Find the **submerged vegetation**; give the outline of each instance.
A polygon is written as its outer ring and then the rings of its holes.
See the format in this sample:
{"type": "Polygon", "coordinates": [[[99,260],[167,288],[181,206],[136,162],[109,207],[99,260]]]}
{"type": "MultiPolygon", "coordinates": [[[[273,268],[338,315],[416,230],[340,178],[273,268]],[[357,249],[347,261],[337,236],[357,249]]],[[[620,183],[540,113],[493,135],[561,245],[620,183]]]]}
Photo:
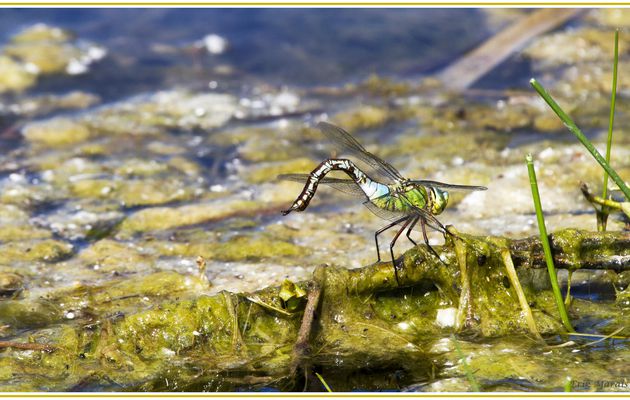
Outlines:
{"type": "MultiPolygon", "coordinates": [[[[294,348],[307,302],[298,300],[316,283],[321,286],[318,313],[306,363],[317,366],[337,390],[350,390],[355,369],[363,370],[366,365],[402,365],[397,384],[403,386],[444,367],[476,347],[470,342],[452,355],[447,349],[465,345],[449,334],[480,335],[492,341],[508,336],[513,337],[502,351],[536,353],[539,341],[515,341],[515,335],[528,336],[529,328],[506,271],[499,249],[504,248],[512,254],[538,331],[543,335],[566,334],[553,303],[551,290],[532,274],[530,278],[522,278],[544,266],[540,242],[535,239],[511,240],[495,237],[475,237],[461,234],[440,249],[446,263],[439,264],[424,245],[406,252],[401,262],[399,288],[390,262],[353,270],[337,267],[319,267],[310,282],[289,283],[246,294],[221,292],[213,296],[197,296],[205,283],[197,279],[166,272],[116,281],[100,287],[78,288],[46,298],[44,303],[25,311],[19,302],[2,302],[5,322],[24,312],[21,318],[39,326],[39,334],[30,334],[28,343],[48,346],[48,351],[25,353],[19,348],[8,350],[2,368],[8,376],[6,390],[71,390],[101,388],[136,390],[232,390],[245,387],[253,389],[269,385],[284,389],[296,389],[301,379],[292,368],[297,358],[294,348]],[[55,306],[62,304],[73,309],[75,326],[59,326],[57,321],[70,318],[55,306]],[[467,274],[472,296],[465,302],[460,301],[463,270],[467,274]],[[463,267],[458,258],[457,241],[465,241],[463,267]],[[139,306],[146,311],[125,312],[139,306]],[[176,295],[180,301],[166,301],[176,295]]],[[[630,256],[629,237],[619,233],[601,234],[569,230],[552,235],[555,259],[564,269],[621,268],[615,258],[630,256]]],[[[600,330],[602,334],[616,334],[629,323],[627,314],[616,311],[617,305],[576,300],[572,314],[578,324],[585,323],[595,314],[607,315],[607,325],[600,330]]],[[[462,372],[484,368],[484,374],[515,376],[525,360],[489,369],[487,356],[481,354],[456,368],[462,372]]],[[[570,358],[579,344],[590,343],[575,336],[568,348],[557,347],[553,357],[570,358]]],[[[544,383],[531,386],[540,390],[563,385],[562,374],[552,376],[544,383]]],[[[389,387],[384,375],[367,387],[375,389],[389,387]]],[[[580,381],[588,376],[588,366],[572,375],[580,381]]],[[[491,388],[493,384],[481,382],[481,389],[491,388]]]]}
{"type": "MultiPolygon", "coordinates": [[[[155,42],[151,47],[178,60],[168,77],[191,76],[194,82],[179,86],[166,79],[161,87],[131,97],[105,101],[87,90],[70,92],[81,60],[83,77],[98,74],[96,62],[131,62],[113,49],[81,39],[61,28],[38,25],[19,31],[0,48],[0,156],[0,391],[139,391],[256,390],[554,391],[629,390],[630,264],[629,199],[610,191],[599,198],[579,181],[599,189],[603,171],[565,130],[565,125],[525,83],[514,89],[474,87],[462,92],[447,91],[439,80],[403,81],[375,74],[343,86],[307,88],[280,87],[249,77],[205,46],[217,37],[171,47],[155,42]],[[296,184],[276,180],[277,175],[311,171],[322,160],[334,157],[313,125],[324,118],[344,127],[369,151],[400,167],[401,176],[487,186],[489,190],[452,194],[439,220],[450,234],[429,231],[426,245],[398,244],[397,274],[388,256],[374,265],[374,232],[379,223],[361,204],[322,187],[306,212],[283,219],[279,213],[295,200],[296,184]],[[535,159],[546,229],[541,242],[522,156],[530,152],[535,159]],[[606,230],[598,231],[593,204],[609,213],[606,230]],[[546,268],[550,261],[556,270],[557,290],[546,268]],[[207,75],[199,71],[209,63],[207,75]]],[[[605,146],[611,94],[612,29],[627,20],[611,10],[591,10],[571,28],[539,36],[521,54],[522,59],[545,82],[573,131],[580,131],[593,147],[605,146]]],[[[630,175],[627,90],[629,57],[622,51],[619,55],[619,91],[615,109],[615,144],[603,163],[613,167],[611,177],[622,188],[630,175]]],[[[524,14],[487,10],[485,19],[506,23],[524,14]]],[[[623,33],[618,40],[622,49],[630,43],[623,33]]]]}

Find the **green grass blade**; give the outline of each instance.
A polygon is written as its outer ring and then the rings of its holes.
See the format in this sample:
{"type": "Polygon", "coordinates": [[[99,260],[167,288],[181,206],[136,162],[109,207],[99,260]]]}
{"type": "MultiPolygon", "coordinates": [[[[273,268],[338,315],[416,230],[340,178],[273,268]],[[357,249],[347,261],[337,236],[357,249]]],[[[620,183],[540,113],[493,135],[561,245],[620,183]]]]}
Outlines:
{"type": "Polygon", "coordinates": [[[555,298],[562,323],[569,332],[575,332],[569,320],[568,316],[558,283],[554,264],[543,214],[533,162],[532,154],[527,154],[526,160],[530,182],[540,235],[540,237],[544,252],[553,292],[555,298]]]}
{"type": "Polygon", "coordinates": [[[324,379],[320,374],[316,372],[315,374],[320,381],[328,392],[332,393],[332,391],[331,389],[324,379]]]}
{"type": "MultiPolygon", "coordinates": [[[[612,87],[611,102],[611,106],[609,120],[609,125],[607,141],[606,156],[605,158],[606,162],[610,163],[610,157],[612,141],[612,134],[613,130],[615,106],[616,98],[617,78],[618,64],[618,48],[619,32],[620,31],[616,30],[614,40],[614,51],[613,74],[612,87]]],[[[602,198],[606,199],[607,195],[608,173],[605,172],[604,175],[602,198]]]]}
{"type": "Polygon", "coordinates": [[[569,377],[567,377],[565,381],[564,388],[564,392],[572,392],[573,390],[573,382],[571,378],[569,377]]]}
{"type": "Polygon", "coordinates": [[[593,145],[585,136],[580,129],[576,126],[574,122],[562,109],[540,84],[532,77],[530,84],[547,103],[563,122],[568,129],[574,134],[593,156],[596,160],[608,174],[621,190],[629,201],[630,199],[630,189],[616,172],[602,156],[593,145]]]}
{"type": "MultiPolygon", "coordinates": [[[[611,95],[611,105],[609,119],[609,124],[607,140],[606,154],[605,159],[607,163],[610,163],[610,159],[615,109],[617,84],[618,58],[618,50],[619,32],[618,28],[615,32],[614,41],[614,50],[613,71],[611,95]]],[[[606,231],[606,224],[608,216],[608,211],[606,207],[602,207],[599,217],[601,220],[601,230],[606,231]]],[[[602,198],[607,199],[608,180],[609,176],[605,170],[604,172],[603,181],[602,198]]]]}
{"type": "Polygon", "coordinates": [[[457,340],[454,335],[451,335],[451,340],[453,341],[457,354],[461,361],[464,371],[473,391],[476,392],[480,392],[481,390],[478,382],[466,360],[466,359],[457,340]]]}

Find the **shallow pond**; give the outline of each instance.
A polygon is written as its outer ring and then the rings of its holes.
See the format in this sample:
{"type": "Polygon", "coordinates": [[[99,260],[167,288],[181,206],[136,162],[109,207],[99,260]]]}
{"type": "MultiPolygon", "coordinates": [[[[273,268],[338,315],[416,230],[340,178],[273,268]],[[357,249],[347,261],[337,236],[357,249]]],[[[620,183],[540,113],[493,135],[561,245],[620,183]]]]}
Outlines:
{"type": "MultiPolygon", "coordinates": [[[[348,130],[370,151],[392,163],[406,177],[488,187],[488,191],[454,193],[440,221],[468,234],[524,238],[538,233],[524,156],[534,154],[548,231],[597,229],[595,213],[578,188],[581,180],[600,193],[602,170],[528,85],[532,75],[541,80],[599,148],[604,150],[608,123],[614,28],[630,26],[630,11],[590,10],[556,31],[538,37],[466,91],[451,91],[432,75],[530,11],[472,9],[215,9],[1,10],[0,15],[0,213],[0,335],[3,341],[41,343],[64,347],[49,354],[36,349],[7,348],[0,352],[0,390],[298,390],[305,384],[263,378],[284,363],[299,320],[276,317],[276,334],[261,322],[252,338],[282,337],[283,350],[267,350],[257,359],[219,356],[231,346],[206,348],[193,357],[205,335],[203,317],[188,311],[219,297],[232,305],[228,292],[246,292],[309,279],[318,264],[357,269],[375,262],[374,232],[385,225],[356,199],[322,186],[306,212],[281,216],[303,189],[299,183],[276,180],[278,174],[309,172],[335,151],[313,125],[327,119],[348,130]],[[140,341],[162,334],[159,348],[136,344],[133,360],[113,343],[135,333],[140,341]],[[168,317],[178,332],[149,325],[168,317]],[[128,376],[110,373],[113,365],[127,365],[128,376]],[[254,367],[257,379],[242,372],[254,367]]],[[[629,390],[630,352],[627,339],[628,303],[628,257],[621,253],[618,272],[581,270],[573,274],[571,314],[577,332],[618,336],[612,339],[560,335],[550,321],[542,344],[514,325],[483,335],[459,332],[436,317],[437,310],[453,310],[442,288],[419,286],[416,293],[397,289],[347,301],[382,318],[392,309],[393,328],[350,326],[357,338],[343,330],[343,312],[330,316],[340,327],[314,341],[313,366],[335,390],[494,391],[629,390]],[[360,335],[383,346],[355,352],[360,335]]],[[[630,37],[622,31],[614,143],[611,162],[623,179],[630,177],[629,107],[630,37]]],[[[548,279],[545,272],[531,279],[541,321],[554,312],[544,305],[548,279]]],[[[627,231],[628,219],[620,213],[609,216],[608,231],[627,231]]],[[[238,306],[235,315],[245,314],[243,336],[251,318],[266,311],[238,306]]],[[[429,231],[429,244],[438,248],[445,242],[442,233],[429,231]]],[[[397,242],[396,256],[412,246],[406,239],[397,242]]],[[[310,380],[308,390],[323,390],[318,381],[310,380]]],[[[565,288],[567,271],[559,272],[565,288]]]]}

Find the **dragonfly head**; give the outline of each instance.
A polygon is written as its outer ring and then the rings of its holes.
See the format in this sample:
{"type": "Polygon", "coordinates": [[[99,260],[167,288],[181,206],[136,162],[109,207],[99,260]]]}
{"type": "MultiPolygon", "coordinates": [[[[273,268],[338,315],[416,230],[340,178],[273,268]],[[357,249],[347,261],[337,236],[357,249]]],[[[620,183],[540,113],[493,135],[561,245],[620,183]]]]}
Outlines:
{"type": "Polygon", "coordinates": [[[429,193],[432,199],[432,204],[431,213],[435,215],[441,214],[447,205],[449,198],[449,194],[448,192],[435,187],[430,187],[429,193]]]}

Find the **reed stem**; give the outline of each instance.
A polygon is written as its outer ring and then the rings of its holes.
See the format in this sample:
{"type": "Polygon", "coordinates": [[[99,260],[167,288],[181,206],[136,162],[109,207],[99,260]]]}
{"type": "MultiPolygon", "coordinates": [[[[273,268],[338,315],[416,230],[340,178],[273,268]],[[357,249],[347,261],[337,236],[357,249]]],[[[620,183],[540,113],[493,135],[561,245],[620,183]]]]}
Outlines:
{"type": "Polygon", "coordinates": [[[540,235],[540,239],[542,244],[553,292],[555,298],[562,323],[569,332],[575,332],[572,326],[567,313],[558,283],[554,263],[544,219],[538,188],[537,180],[533,163],[533,158],[531,154],[527,154],[526,160],[530,182],[540,235]]]}
{"type": "MultiPolygon", "coordinates": [[[[607,140],[606,154],[605,158],[606,162],[610,164],[610,159],[612,140],[616,97],[618,62],[618,48],[619,32],[618,28],[615,32],[614,41],[614,49],[613,72],[611,95],[611,106],[609,120],[609,124],[607,140]]],[[[608,217],[608,207],[603,206],[598,213],[598,230],[605,231],[608,217]]],[[[608,173],[604,171],[602,195],[602,199],[606,199],[608,195],[608,173]]]]}
{"type": "Polygon", "coordinates": [[[580,129],[575,125],[574,121],[570,118],[547,92],[542,85],[533,78],[529,81],[532,86],[547,103],[563,122],[568,129],[572,132],[593,156],[596,160],[608,174],[621,190],[629,201],[630,199],[630,189],[623,180],[602,156],[589,140],[586,137],[580,129]]]}

